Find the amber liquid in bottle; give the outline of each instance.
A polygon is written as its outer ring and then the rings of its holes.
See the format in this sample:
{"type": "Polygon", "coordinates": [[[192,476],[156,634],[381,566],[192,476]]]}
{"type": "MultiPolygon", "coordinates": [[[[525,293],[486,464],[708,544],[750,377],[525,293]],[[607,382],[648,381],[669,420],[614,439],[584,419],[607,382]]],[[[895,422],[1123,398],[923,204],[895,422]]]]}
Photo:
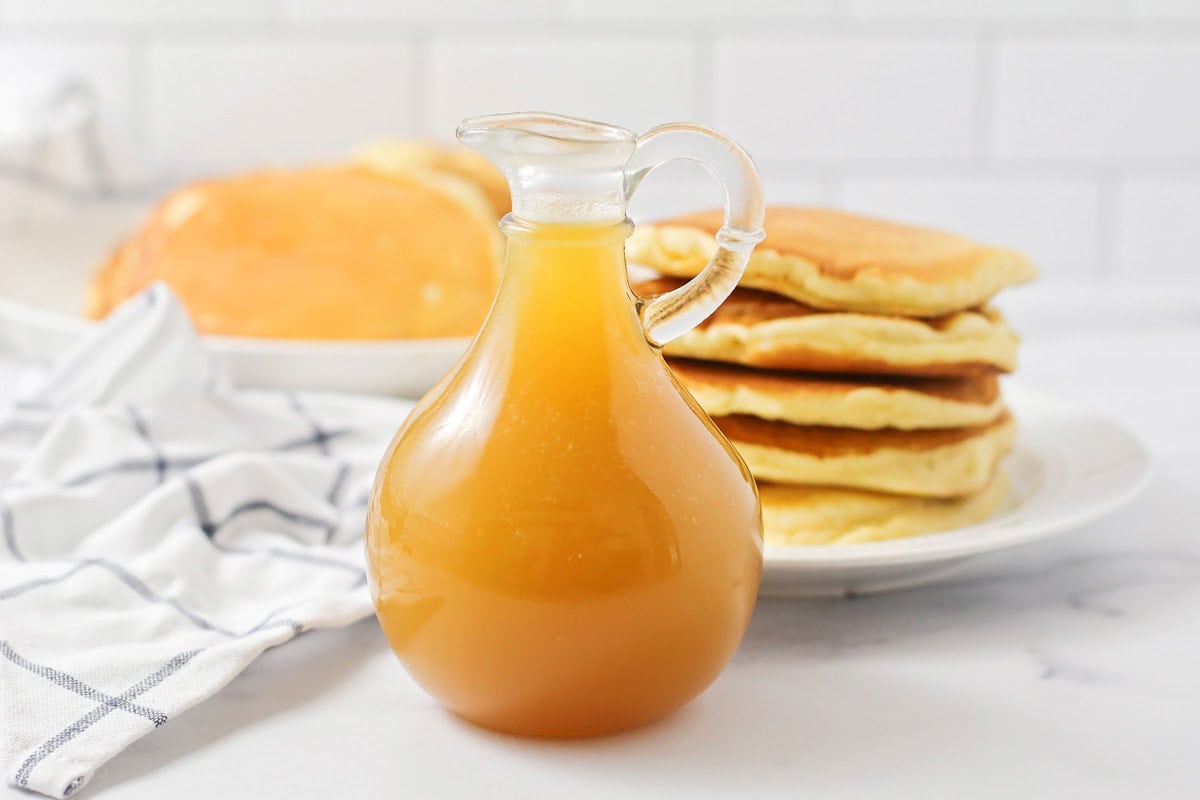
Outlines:
{"type": "Polygon", "coordinates": [[[754,605],[762,564],[761,514],[751,478],[726,442],[670,373],[657,349],[648,344],[626,278],[623,246],[629,224],[538,224],[510,222],[507,270],[491,318],[454,371],[417,406],[383,460],[368,513],[367,542],[370,575],[378,616],[389,642],[415,679],[449,709],[484,726],[525,735],[581,735],[616,731],[663,717],[711,684],[737,647],[754,605]]]}

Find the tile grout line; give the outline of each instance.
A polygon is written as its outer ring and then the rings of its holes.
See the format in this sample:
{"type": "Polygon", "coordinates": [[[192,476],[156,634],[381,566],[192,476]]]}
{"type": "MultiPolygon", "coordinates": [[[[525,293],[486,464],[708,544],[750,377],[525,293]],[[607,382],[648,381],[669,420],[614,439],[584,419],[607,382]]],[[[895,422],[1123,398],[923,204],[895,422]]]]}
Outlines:
{"type": "MultiPolygon", "coordinates": [[[[411,18],[396,16],[344,18],[335,21],[286,17],[275,3],[263,18],[205,20],[194,24],[171,20],[94,26],[72,21],[25,22],[14,25],[6,15],[0,19],[5,29],[30,38],[88,40],[119,38],[132,30],[157,38],[193,41],[220,41],[224,36],[256,36],[283,40],[325,38],[402,38],[413,24],[440,36],[490,37],[496,34],[549,33],[583,37],[669,38],[680,33],[681,20],[677,17],[653,17],[632,25],[621,19],[572,17],[557,13],[542,18],[517,16],[494,19],[469,19],[446,14],[411,18]]],[[[1192,19],[1114,17],[1110,18],[1002,19],[974,19],[950,16],[936,19],[862,17],[840,9],[837,13],[809,18],[749,19],[738,17],[717,17],[687,20],[687,30],[720,30],[734,35],[819,40],[831,35],[915,41],[950,37],[965,41],[983,31],[1023,40],[1049,40],[1076,44],[1114,37],[1133,41],[1190,39],[1200,37],[1200,20],[1192,19]]],[[[0,0],[0,12],[5,12],[4,0],[0,0]]]]}
{"type": "Polygon", "coordinates": [[[150,46],[143,34],[139,32],[131,35],[126,45],[128,56],[128,73],[127,77],[132,131],[134,141],[130,143],[137,150],[143,153],[150,153],[149,126],[150,115],[148,91],[149,79],[149,52],[150,46]]]}
{"type": "Polygon", "coordinates": [[[76,22],[30,22],[14,24],[6,17],[0,18],[5,33],[27,41],[90,43],[115,40],[135,32],[155,40],[218,43],[231,37],[275,41],[324,41],[403,40],[416,25],[425,33],[435,37],[494,39],[500,36],[556,35],[582,39],[619,37],[623,39],[656,40],[719,30],[734,37],[756,37],[768,41],[788,40],[821,41],[833,37],[881,41],[976,40],[981,33],[1011,40],[1077,44],[1116,39],[1132,43],[1193,42],[1200,38],[1200,19],[1138,18],[1036,20],[1032,19],[878,19],[842,14],[809,18],[786,18],[770,20],[716,17],[683,22],[677,18],[651,18],[633,26],[622,20],[567,17],[560,14],[539,18],[464,19],[446,15],[407,19],[401,16],[373,18],[366,16],[329,21],[289,18],[271,6],[272,12],[260,19],[210,20],[193,23],[162,21],[94,26],[76,22]]]}
{"type": "Polygon", "coordinates": [[[976,41],[976,72],[974,89],[973,130],[972,148],[975,164],[982,166],[990,161],[995,151],[995,120],[996,83],[998,72],[998,38],[992,29],[984,27],[976,41]]]}
{"type": "Polygon", "coordinates": [[[406,39],[410,47],[410,72],[409,87],[411,94],[412,113],[411,132],[420,135],[434,134],[437,138],[444,139],[450,134],[432,131],[433,124],[432,93],[430,89],[430,77],[432,57],[431,40],[427,30],[419,26],[415,26],[406,39]]]}
{"type": "MultiPolygon", "coordinates": [[[[1036,182],[1053,181],[1096,180],[1114,162],[1098,159],[1075,160],[1054,157],[1042,158],[993,158],[979,164],[972,158],[939,159],[935,158],[905,157],[874,158],[862,156],[841,156],[831,157],[807,156],[797,159],[769,156],[758,159],[759,163],[773,169],[793,171],[817,171],[829,165],[852,171],[862,171],[894,177],[973,178],[1005,177],[1036,182]]],[[[1200,179],[1200,159],[1159,159],[1121,162],[1120,167],[1125,174],[1140,177],[1179,177],[1193,180],[1200,179]]]]}
{"type": "Polygon", "coordinates": [[[715,37],[711,31],[695,32],[691,37],[692,56],[693,88],[691,102],[694,119],[714,124],[718,104],[716,95],[717,79],[717,47],[715,37]]]}
{"type": "Polygon", "coordinates": [[[1099,192],[1097,257],[1096,276],[1102,280],[1111,280],[1118,273],[1118,268],[1116,251],[1119,242],[1120,226],[1119,199],[1124,186],[1120,175],[1114,167],[1110,166],[1101,175],[1099,192]]]}
{"type": "Polygon", "coordinates": [[[847,179],[846,169],[842,167],[835,167],[823,172],[819,178],[821,200],[824,205],[836,208],[845,208],[845,191],[847,179]]]}

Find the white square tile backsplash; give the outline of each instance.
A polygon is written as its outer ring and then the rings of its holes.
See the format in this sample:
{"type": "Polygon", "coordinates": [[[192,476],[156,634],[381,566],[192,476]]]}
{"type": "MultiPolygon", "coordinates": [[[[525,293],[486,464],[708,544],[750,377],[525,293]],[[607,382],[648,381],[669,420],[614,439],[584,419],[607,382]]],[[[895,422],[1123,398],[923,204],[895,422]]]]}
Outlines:
{"type": "Polygon", "coordinates": [[[1122,0],[850,0],[849,4],[853,12],[861,15],[894,18],[906,17],[932,19],[984,19],[988,20],[1005,19],[1091,18],[1115,15],[1120,8],[1122,0]]]}
{"type": "Polygon", "coordinates": [[[696,76],[693,67],[693,45],[682,39],[652,39],[624,40],[618,37],[593,37],[575,35],[550,37],[510,36],[501,41],[478,37],[435,41],[429,48],[426,94],[429,104],[424,133],[449,138],[462,118],[476,114],[521,110],[550,110],[642,129],[664,121],[695,117],[696,76]]]}
{"type": "Polygon", "coordinates": [[[1086,43],[1042,41],[1001,44],[995,90],[995,140],[998,156],[1065,159],[1200,159],[1200,42],[1141,40],[1086,43]]]}
{"type": "Polygon", "coordinates": [[[746,38],[720,42],[717,47],[715,94],[715,125],[739,139],[759,159],[875,159],[879,158],[958,159],[970,156],[972,150],[977,59],[975,47],[970,43],[936,40],[894,42],[886,39],[836,36],[805,40],[790,38],[746,38]]]}
{"type": "MultiPolygon", "coordinates": [[[[1200,249],[1200,3],[1189,0],[714,0],[686,3],[663,0],[445,0],[211,0],[0,0],[0,82],[25,70],[74,72],[94,81],[104,116],[103,133],[120,170],[166,183],[205,172],[335,158],[365,139],[386,135],[451,135],[459,117],[474,113],[542,106],[640,127],[681,117],[710,122],[743,141],[763,165],[770,201],[840,205],[944,227],[1028,251],[1052,279],[1111,276],[1192,277],[1200,249]]],[[[641,218],[716,204],[716,188],[700,171],[671,166],[646,184],[635,208],[641,218]]]]}
{"type": "Polygon", "coordinates": [[[1189,178],[1132,179],[1122,185],[1117,213],[1118,227],[1116,255],[1123,277],[1145,276],[1151,279],[1175,276],[1180,278],[1194,295],[1200,291],[1200,214],[1200,181],[1194,172],[1189,178]]]}
{"type": "Polygon", "coordinates": [[[217,43],[166,43],[150,45],[146,62],[145,108],[148,151],[156,162],[174,174],[325,159],[345,154],[357,141],[412,129],[416,123],[412,84],[413,62],[411,46],[405,43],[355,42],[222,41],[217,43]]]}
{"type": "Polygon", "coordinates": [[[688,20],[728,20],[734,17],[762,21],[831,17],[836,13],[837,0],[738,0],[734,5],[728,0],[689,0],[685,3],[675,0],[605,0],[601,3],[594,0],[569,0],[569,15],[579,18],[597,18],[623,20],[639,20],[654,19],[679,21],[688,20]]]}
{"type": "Polygon", "coordinates": [[[285,19],[297,21],[321,21],[416,20],[472,18],[477,19],[521,19],[541,16],[552,12],[555,0],[457,0],[278,0],[285,19]]]}
{"type": "Polygon", "coordinates": [[[186,23],[224,21],[249,21],[265,19],[272,15],[273,0],[204,0],[200,2],[180,2],[176,0],[5,0],[1,5],[6,21],[14,25],[121,26],[140,28],[168,23],[186,23]]]}

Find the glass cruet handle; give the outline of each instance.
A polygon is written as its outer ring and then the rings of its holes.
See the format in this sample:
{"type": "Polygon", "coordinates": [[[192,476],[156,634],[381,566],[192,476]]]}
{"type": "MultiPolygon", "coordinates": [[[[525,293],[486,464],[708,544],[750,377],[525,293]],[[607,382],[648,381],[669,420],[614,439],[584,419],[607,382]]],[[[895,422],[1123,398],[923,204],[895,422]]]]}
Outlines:
{"type": "Polygon", "coordinates": [[[694,160],[705,166],[721,183],[725,198],[723,225],[716,235],[718,248],[705,268],[684,286],[646,301],[639,311],[648,340],[659,347],[694,328],[710,315],[731,293],[741,277],[754,246],[763,239],[764,202],[760,177],[752,159],[740,146],[720,133],[700,125],[688,123],[673,123],[652,128],[637,139],[636,149],[626,166],[626,198],[631,195],[650,171],[665,162],[676,159],[694,160]]]}

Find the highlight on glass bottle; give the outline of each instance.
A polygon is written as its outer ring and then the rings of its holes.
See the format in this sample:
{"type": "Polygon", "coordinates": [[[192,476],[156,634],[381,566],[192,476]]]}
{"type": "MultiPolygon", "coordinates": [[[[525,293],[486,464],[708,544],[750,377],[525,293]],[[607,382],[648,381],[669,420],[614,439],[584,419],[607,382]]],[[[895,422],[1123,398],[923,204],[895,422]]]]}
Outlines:
{"type": "Polygon", "coordinates": [[[514,209],[501,225],[508,238],[505,273],[490,316],[456,367],[416,406],[385,453],[369,505],[366,540],[370,585],[381,627],[410,674],[448,709],[481,725],[511,733],[544,736],[591,735],[624,729],[662,718],[706,689],[733,655],[753,610],[762,568],[761,517],[756,488],[739,456],[669,371],[658,347],[705,318],[732,290],[761,235],[762,199],[756,171],[745,151],[719,134],[687,123],[662,126],[639,137],[616,126],[548,114],[510,114],[469,119],[459,129],[460,140],[494,160],[509,179],[514,209]],[[697,278],[676,291],[639,303],[629,290],[624,254],[627,200],[652,168],[674,157],[700,160],[721,179],[726,198],[726,219],[713,260],[697,278]]]}

